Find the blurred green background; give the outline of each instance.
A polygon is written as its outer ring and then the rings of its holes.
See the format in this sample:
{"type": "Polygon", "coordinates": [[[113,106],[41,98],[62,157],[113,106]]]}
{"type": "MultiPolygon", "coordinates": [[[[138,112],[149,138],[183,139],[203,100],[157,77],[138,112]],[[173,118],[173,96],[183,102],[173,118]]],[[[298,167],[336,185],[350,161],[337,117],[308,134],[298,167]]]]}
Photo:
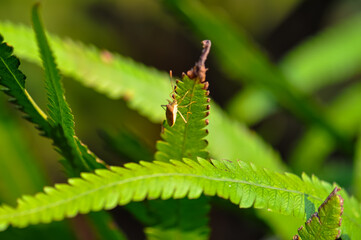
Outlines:
{"type": "MultiPolygon", "coordinates": [[[[172,69],[174,75],[179,76],[193,65],[200,53],[200,41],[204,38],[212,39],[214,47],[206,64],[209,69],[207,74],[212,98],[235,119],[247,125],[278,151],[294,172],[299,173],[305,171],[330,181],[336,181],[346,188],[351,185],[353,151],[343,148],[317,125],[317,120],[304,118],[307,112],[288,102],[289,96],[278,90],[277,84],[270,87],[269,82],[254,82],[258,79],[270,79],[280,71],[290,85],[289,89],[297,89],[291,97],[301,95],[322,109],[322,114],[350,143],[354,142],[358,133],[361,116],[361,100],[359,79],[361,70],[361,54],[359,48],[361,41],[361,2],[354,0],[309,1],[293,0],[222,0],[199,1],[201,7],[211,13],[214,19],[223,19],[218,29],[210,24],[208,29],[197,26],[197,6],[189,1],[131,0],[104,1],[86,0],[75,0],[51,1],[42,1],[42,14],[47,31],[63,38],[69,38],[123,55],[166,72],[172,69]],[[232,38],[223,33],[229,28],[238,32],[239,46],[232,46],[232,38]],[[231,59],[223,53],[225,49],[235,55],[231,59]],[[260,69],[258,76],[252,67],[259,63],[260,69]],[[244,56],[236,54],[243,51],[244,56]]],[[[8,103],[5,95],[1,93],[0,112],[0,201],[11,205],[19,195],[34,193],[41,190],[42,186],[65,181],[65,175],[58,161],[59,156],[52,148],[50,140],[40,137],[32,125],[21,118],[21,114],[8,103]]],[[[155,150],[155,143],[160,137],[160,124],[154,123],[127,107],[125,100],[112,100],[68,77],[64,77],[66,96],[75,117],[77,135],[101,158],[109,163],[119,165],[130,160],[127,154],[122,154],[104,138],[104,131],[114,136],[129,136],[144,149],[136,158],[149,157],[155,150]]],[[[262,221],[255,217],[252,210],[242,210],[241,215],[217,208],[211,211],[212,239],[236,239],[243,234],[248,239],[275,239],[274,235],[262,221]]],[[[8,21],[30,25],[30,10],[35,1],[17,0],[0,0],[0,21],[8,21]]],[[[22,60],[21,69],[27,76],[27,88],[39,105],[45,108],[46,98],[43,83],[44,74],[39,66],[22,60]]],[[[84,220],[80,217],[71,221],[70,225],[77,226],[76,237],[80,239],[89,239],[89,227],[79,228],[84,220]]],[[[130,239],[139,239],[138,228],[126,226],[130,239]]],[[[22,236],[28,230],[22,230],[6,237],[22,236]]],[[[207,26],[205,17],[201,22],[207,26]]]]}

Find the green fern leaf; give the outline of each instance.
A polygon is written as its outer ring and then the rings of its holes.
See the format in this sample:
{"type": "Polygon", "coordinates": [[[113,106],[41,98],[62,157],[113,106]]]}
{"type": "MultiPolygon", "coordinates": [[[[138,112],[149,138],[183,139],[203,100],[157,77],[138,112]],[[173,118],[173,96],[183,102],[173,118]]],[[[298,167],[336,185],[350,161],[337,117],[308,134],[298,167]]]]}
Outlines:
{"type": "Polygon", "coordinates": [[[86,147],[81,145],[80,141],[75,137],[74,124],[74,118],[71,112],[70,108],[66,102],[60,74],[54,59],[53,54],[48,43],[47,38],[38,14],[38,5],[34,5],[32,12],[32,17],[34,29],[36,36],[39,49],[45,71],[45,80],[48,96],[48,103],[49,121],[52,127],[53,127],[52,136],[54,143],[59,149],[60,152],[70,164],[71,168],[67,169],[73,174],[77,174],[82,171],[91,171],[96,168],[104,167],[104,165],[97,163],[94,156],[88,153],[86,147]]]}
{"type": "MultiPolygon", "coordinates": [[[[25,196],[18,200],[18,206],[14,208],[5,205],[0,208],[0,225],[3,230],[10,224],[16,227],[24,227],[30,224],[47,223],[56,220],[60,220],[66,217],[73,217],[78,213],[114,208],[118,204],[123,205],[133,201],[141,201],[145,199],[157,199],[182,198],[187,197],[192,199],[199,198],[202,193],[209,196],[217,196],[227,199],[243,208],[254,207],[306,219],[315,211],[315,207],[320,205],[333,189],[332,185],[319,180],[315,177],[310,178],[306,175],[302,175],[302,180],[294,174],[280,174],[239,161],[221,161],[213,160],[210,164],[208,160],[198,159],[198,162],[186,158],[184,162],[174,161],[170,163],[160,162],[143,162],[126,164],[124,168],[120,167],[113,167],[109,170],[105,169],[99,169],[94,173],[83,173],[81,178],[70,179],[68,184],[57,184],[55,188],[45,187],[45,193],[39,193],[33,197],[25,196]]],[[[360,204],[353,198],[349,198],[343,190],[344,207],[342,233],[347,235],[352,239],[361,239],[361,217],[360,204]]]]}
{"type": "Polygon", "coordinates": [[[45,73],[45,82],[48,93],[48,111],[50,116],[49,121],[53,126],[62,125],[66,133],[70,131],[70,135],[74,135],[73,124],[74,126],[73,117],[69,107],[64,98],[64,91],[61,82],[61,77],[56,65],[55,60],[52,53],[47,40],[41,21],[38,14],[38,5],[35,5],[32,10],[32,18],[34,29],[36,35],[38,46],[42,60],[45,73]]]}
{"type": "Polygon", "coordinates": [[[164,140],[157,143],[158,152],[155,155],[155,159],[159,161],[169,161],[169,159],[173,159],[180,160],[184,158],[188,158],[196,160],[197,157],[208,158],[208,152],[205,150],[207,143],[204,138],[208,135],[208,131],[204,128],[208,125],[205,119],[208,114],[209,106],[208,104],[210,99],[207,96],[207,90],[205,90],[204,84],[199,82],[196,80],[188,79],[190,78],[184,74],[182,81],[177,81],[177,101],[182,104],[178,106],[179,110],[186,120],[187,123],[182,120],[177,112],[177,120],[174,126],[170,126],[166,123],[164,123],[164,133],[161,135],[164,140]],[[182,106],[188,106],[183,108],[182,106]]]}
{"type": "Polygon", "coordinates": [[[334,189],[324,202],[319,208],[317,213],[313,214],[307,221],[305,227],[301,226],[298,230],[300,236],[295,235],[293,239],[296,240],[334,240],[340,237],[340,228],[342,219],[341,217],[343,213],[343,200],[341,196],[336,193],[341,189],[336,187],[334,189]]]}
{"type": "Polygon", "coordinates": [[[25,113],[25,118],[31,122],[37,125],[37,128],[42,131],[42,134],[48,136],[50,135],[51,128],[47,121],[47,116],[36,104],[25,89],[25,75],[18,69],[20,62],[16,57],[12,55],[13,51],[12,47],[8,46],[3,40],[2,36],[0,34],[0,83],[4,88],[0,89],[12,98],[10,99],[21,111],[25,113]]]}
{"type": "MultiPolygon", "coordinates": [[[[175,93],[171,95],[172,99],[167,106],[166,114],[167,118],[163,125],[164,129],[162,135],[163,141],[157,141],[157,151],[155,155],[155,160],[166,162],[170,159],[179,160],[186,158],[196,161],[197,157],[208,158],[209,154],[205,149],[207,145],[205,138],[208,134],[208,130],[205,129],[209,121],[204,119],[209,115],[209,90],[207,92],[208,82],[205,82],[205,73],[206,69],[204,64],[210,49],[211,42],[206,40],[202,42],[204,48],[200,58],[195,67],[183,75],[182,81],[176,81],[175,93]],[[176,103],[179,113],[177,111],[171,112],[170,109],[174,109],[174,103],[176,103]],[[174,114],[177,115],[174,122],[174,114]]],[[[159,220],[155,227],[146,228],[146,233],[150,233],[149,238],[168,239],[187,239],[190,237],[197,239],[207,239],[210,232],[208,226],[209,199],[205,197],[189,202],[189,200],[172,200],[157,204],[151,201],[150,205],[154,208],[154,214],[159,220]],[[166,206],[169,209],[166,216],[161,213],[166,206]],[[169,215],[176,216],[174,219],[169,219],[169,215]]]]}

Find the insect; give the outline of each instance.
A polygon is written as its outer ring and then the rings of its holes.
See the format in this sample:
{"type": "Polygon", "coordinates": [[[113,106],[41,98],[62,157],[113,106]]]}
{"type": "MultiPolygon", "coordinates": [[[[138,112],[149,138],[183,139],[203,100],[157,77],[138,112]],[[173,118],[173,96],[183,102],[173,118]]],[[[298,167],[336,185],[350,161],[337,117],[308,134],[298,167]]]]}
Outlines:
{"type": "MultiPolygon", "coordinates": [[[[168,103],[167,105],[161,105],[166,111],[166,116],[167,122],[170,127],[174,126],[177,116],[177,112],[181,116],[184,122],[187,123],[187,121],[182,114],[178,109],[178,108],[190,106],[189,105],[195,102],[192,102],[188,104],[183,106],[179,106],[179,105],[184,99],[188,93],[189,92],[188,90],[182,98],[181,98],[179,102],[176,100],[175,95],[174,93],[176,88],[172,86],[173,90],[170,94],[172,101],[167,99],[168,103]]],[[[170,79],[172,79],[172,71],[170,71],[170,79]]]]}

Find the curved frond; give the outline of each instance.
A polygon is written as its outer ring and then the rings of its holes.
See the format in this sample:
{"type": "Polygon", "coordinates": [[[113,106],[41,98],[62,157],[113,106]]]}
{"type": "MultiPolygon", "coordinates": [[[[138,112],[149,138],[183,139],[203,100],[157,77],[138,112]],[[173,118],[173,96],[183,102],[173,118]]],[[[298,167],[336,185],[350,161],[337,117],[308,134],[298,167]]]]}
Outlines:
{"type": "Polygon", "coordinates": [[[45,72],[45,81],[48,97],[48,102],[49,122],[54,126],[58,125],[62,125],[65,132],[70,132],[71,135],[74,135],[73,125],[74,125],[73,117],[70,110],[69,106],[65,100],[64,95],[64,90],[61,81],[61,77],[56,65],[54,57],[47,40],[43,26],[38,13],[38,5],[35,5],[32,10],[32,19],[37,41],[40,54],[45,72]]]}
{"type": "Polygon", "coordinates": [[[82,171],[91,171],[96,168],[101,168],[105,166],[97,162],[93,154],[88,152],[87,146],[82,146],[79,140],[76,138],[74,128],[74,119],[69,106],[65,99],[64,89],[62,85],[60,73],[58,69],[51,49],[48,43],[48,41],[38,13],[38,5],[34,5],[32,12],[32,19],[35,33],[40,53],[45,71],[45,81],[48,97],[48,110],[50,118],[48,120],[52,127],[52,131],[51,136],[54,141],[54,145],[58,147],[61,154],[65,157],[65,161],[68,161],[71,167],[68,173],[72,172],[76,175],[82,171]]]}
{"type": "MultiPolygon", "coordinates": [[[[281,174],[258,168],[254,165],[245,163],[241,161],[220,161],[214,160],[210,162],[201,158],[196,162],[186,158],[184,162],[174,161],[170,163],[160,162],[143,162],[139,164],[133,163],[126,164],[124,168],[120,167],[112,167],[111,170],[103,169],[96,170],[95,174],[89,173],[83,173],[81,178],[70,179],[68,184],[57,184],[55,188],[49,187],[44,188],[45,193],[39,193],[33,197],[25,196],[18,200],[18,206],[14,208],[7,206],[2,206],[0,210],[0,225],[3,230],[10,224],[16,227],[24,227],[30,224],[47,223],[56,220],[60,220],[66,217],[72,217],[79,213],[113,208],[118,204],[123,205],[133,201],[141,201],[145,199],[157,199],[182,198],[187,197],[192,199],[199,198],[202,193],[211,196],[217,196],[227,199],[243,208],[254,207],[303,218],[310,216],[315,212],[315,207],[320,205],[333,189],[332,185],[319,180],[315,177],[309,178],[306,174],[301,178],[289,173],[281,174]]],[[[361,217],[360,204],[354,199],[348,197],[346,193],[342,191],[345,206],[343,218],[342,233],[347,235],[352,239],[361,239],[361,217]]]]}
{"type": "Polygon", "coordinates": [[[331,193],[318,209],[318,212],[314,213],[306,222],[305,227],[301,226],[298,230],[300,236],[295,235],[293,239],[296,240],[312,240],[316,239],[321,240],[334,240],[340,237],[341,233],[340,226],[341,226],[343,210],[343,200],[341,196],[337,192],[341,189],[336,186],[331,193]]]}

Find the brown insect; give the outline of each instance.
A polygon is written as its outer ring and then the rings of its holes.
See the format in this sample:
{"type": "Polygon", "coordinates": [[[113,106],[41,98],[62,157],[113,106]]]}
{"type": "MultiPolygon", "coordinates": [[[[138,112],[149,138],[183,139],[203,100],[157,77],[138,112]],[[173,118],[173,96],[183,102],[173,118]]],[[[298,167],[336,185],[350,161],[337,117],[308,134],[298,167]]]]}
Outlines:
{"type": "MultiPolygon", "coordinates": [[[[180,100],[179,102],[176,100],[175,95],[174,93],[176,88],[172,86],[173,90],[170,95],[172,101],[167,99],[168,103],[167,105],[161,105],[166,111],[166,116],[167,122],[170,127],[174,126],[177,116],[177,112],[181,116],[184,122],[187,123],[187,121],[182,114],[178,109],[178,108],[190,106],[189,105],[195,102],[192,102],[188,104],[183,106],[179,106],[179,105],[184,99],[188,93],[188,90],[185,94],[180,100]]],[[[170,79],[172,79],[172,71],[170,71],[170,79]]]]}

